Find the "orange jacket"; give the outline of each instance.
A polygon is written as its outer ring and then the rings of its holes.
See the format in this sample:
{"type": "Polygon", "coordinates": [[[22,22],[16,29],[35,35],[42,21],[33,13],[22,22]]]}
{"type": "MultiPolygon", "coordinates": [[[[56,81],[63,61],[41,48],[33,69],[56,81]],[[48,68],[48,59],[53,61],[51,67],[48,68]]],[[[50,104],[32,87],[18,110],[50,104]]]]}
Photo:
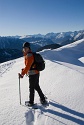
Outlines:
{"type": "MultiPolygon", "coordinates": [[[[32,53],[33,52],[29,52],[28,54],[24,56],[25,61],[24,59],[25,63],[24,61],[25,64],[25,68],[22,70],[21,75],[24,76],[26,74],[33,75],[34,74],[38,74],[40,72],[36,70],[32,70],[32,72],[30,69],[34,61],[34,57],[32,53]]],[[[35,68],[35,67],[34,66],[34,68],[35,68]]]]}

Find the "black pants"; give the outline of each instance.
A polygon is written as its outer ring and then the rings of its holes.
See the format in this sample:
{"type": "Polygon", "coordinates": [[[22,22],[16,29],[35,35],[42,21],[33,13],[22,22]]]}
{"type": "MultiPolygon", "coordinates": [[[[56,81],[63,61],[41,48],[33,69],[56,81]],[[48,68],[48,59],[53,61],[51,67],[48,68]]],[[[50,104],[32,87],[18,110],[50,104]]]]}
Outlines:
{"type": "Polygon", "coordinates": [[[39,74],[34,74],[36,75],[30,75],[29,78],[29,90],[30,94],[29,95],[29,99],[30,103],[34,103],[34,99],[35,89],[37,91],[39,95],[41,100],[44,100],[45,98],[43,93],[39,85],[39,74]]]}

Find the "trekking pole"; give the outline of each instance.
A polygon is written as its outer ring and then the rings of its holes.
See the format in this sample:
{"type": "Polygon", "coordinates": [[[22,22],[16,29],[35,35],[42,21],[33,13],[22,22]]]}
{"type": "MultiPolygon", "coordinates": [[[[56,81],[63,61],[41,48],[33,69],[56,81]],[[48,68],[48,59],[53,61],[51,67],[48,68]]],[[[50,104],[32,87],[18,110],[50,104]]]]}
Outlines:
{"type": "Polygon", "coordinates": [[[20,106],[21,104],[21,93],[20,82],[20,76],[19,79],[19,94],[20,106]]]}

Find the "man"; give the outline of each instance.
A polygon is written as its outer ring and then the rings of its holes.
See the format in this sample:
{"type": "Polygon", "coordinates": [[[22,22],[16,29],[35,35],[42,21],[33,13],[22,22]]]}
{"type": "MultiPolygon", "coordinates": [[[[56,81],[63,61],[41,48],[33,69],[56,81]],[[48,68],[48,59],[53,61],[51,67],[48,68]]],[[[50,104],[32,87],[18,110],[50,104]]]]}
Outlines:
{"type": "Polygon", "coordinates": [[[39,70],[38,72],[35,68],[35,64],[33,65],[32,65],[34,62],[34,57],[30,47],[30,44],[27,42],[26,41],[23,45],[23,50],[25,63],[25,67],[26,68],[22,69],[21,75],[19,72],[19,77],[22,78],[23,78],[25,74],[28,74],[29,78],[29,93],[30,91],[29,96],[28,106],[33,106],[34,102],[34,97],[35,89],[37,91],[40,97],[40,100],[43,105],[44,103],[45,105],[46,101],[45,97],[39,85],[39,70]]]}

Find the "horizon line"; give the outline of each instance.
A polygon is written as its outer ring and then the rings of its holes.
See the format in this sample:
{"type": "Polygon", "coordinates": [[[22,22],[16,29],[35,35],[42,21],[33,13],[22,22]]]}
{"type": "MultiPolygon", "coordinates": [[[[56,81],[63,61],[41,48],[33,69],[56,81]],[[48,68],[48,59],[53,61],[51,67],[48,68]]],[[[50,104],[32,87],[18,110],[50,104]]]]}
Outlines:
{"type": "Polygon", "coordinates": [[[44,34],[42,33],[31,34],[21,35],[17,34],[19,35],[0,35],[0,37],[9,37],[20,36],[20,37],[23,36],[27,36],[40,35],[44,35],[44,36],[50,33],[55,33],[53,34],[57,33],[55,34],[60,33],[73,32],[77,31],[75,32],[82,31],[84,30],[83,28],[82,30],[78,30],[70,31],[66,31],[54,32],[48,32],[44,34]]]}

